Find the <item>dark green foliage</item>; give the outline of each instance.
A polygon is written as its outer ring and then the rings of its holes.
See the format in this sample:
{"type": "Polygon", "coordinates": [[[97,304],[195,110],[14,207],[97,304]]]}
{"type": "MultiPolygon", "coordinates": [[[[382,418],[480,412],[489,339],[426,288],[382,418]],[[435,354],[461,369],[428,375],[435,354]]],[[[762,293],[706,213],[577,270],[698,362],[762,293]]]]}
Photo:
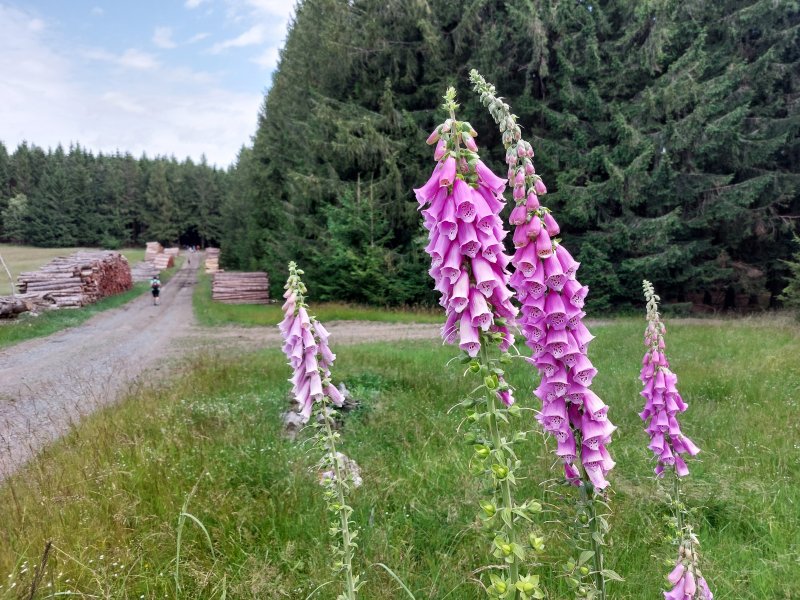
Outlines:
{"type": "Polygon", "coordinates": [[[640,281],[646,275],[671,302],[710,299],[721,307],[732,298],[773,298],[783,289],[791,238],[790,216],[800,214],[800,113],[797,100],[800,51],[800,6],[787,0],[727,0],[712,2],[667,0],[561,1],[552,0],[448,2],[444,0],[306,0],[301,2],[260,115],[252,150],[243,150],[234,178],[237,191],[226,201],[236,206],[222,226],[223,258],[231,266],[264,266],[278,285],[287,259],[299,260],[309,273],[309,288],[339,298],[388,304],[431,301],[421,249],[423,243],[411,188],[424,182],[432,166],[431,149],[423,143],[429,131],[443,116],[436,110],[449,83],[459,86],[462,116],[478,128],[482,156],[503,174],[499,135],[465,79],[474,66],[506,96],[535,145],[537,167],[552,191],[547,200],[562,224],[564,244],[576,254],[597,257],[582,266],[583,278],[592,283],[596,306],[638,302],[640,281]],[[364,227],[363,217],[351,214],[358,187],[371,192],[373,214],[386,228],[368,247],[342,230],[364,227]],[[393,272],[418,274],[398,290],[393,272]],[[388,256],[395,271],[383,269],[388,256]]]}
{"type": "Polygon", "coordinates": [[[793,260],[784,262],[790,268],[790,274],[788,278],[788,285],[784,288],[780,298],[785,305],[796,309],[800,309],[800,237],[795,236],[794,241],[798,248],[793,256],[793,260]]]}
{"type": "Polygon", "coordinates": [[[150,239],[169,244],[177,243],[203,245],[218,243],[220,227],[222,197],[226,192],[228,174],[210,166],[203,160],[196,166],[190,159],[179,164],[174,158],[136,159],[129,154],[94,155],[77,145],[65,152],[61,146],[46,153],[40,148],[23,143],[10,155],[0,141],[0,240],[44,246],[101,246],[109,248],[142,244],[150,239]]]}

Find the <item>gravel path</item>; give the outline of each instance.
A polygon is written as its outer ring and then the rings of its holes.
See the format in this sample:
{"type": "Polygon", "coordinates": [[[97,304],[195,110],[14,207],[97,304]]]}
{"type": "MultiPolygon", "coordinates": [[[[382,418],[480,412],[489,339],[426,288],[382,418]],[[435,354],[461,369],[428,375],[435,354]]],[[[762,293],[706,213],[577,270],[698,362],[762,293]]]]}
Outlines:
{"type": "MultiPolygon", "coordinates": [[[[100,313],[81,325],[46,337],[24,342],[0,351],[0,480],[17,469],[46,445],[64,434],[82,417],[114,401],[137,385],[143,378],[167,376],[172,359],[200,350],[248,350],[279,346],[280,340],[277,328],[222,327],[210,329],[197,326],[193,318],[192,295],[196,280],[196,261],[194,269],[185,264],[162,289],[160,307],[153,306],[149,293],[119,308],[100,313]]],[[[331,322],[328,328],[338,344],[393,340],[438,339],[438,325],[356,322],[331,322]]]]}

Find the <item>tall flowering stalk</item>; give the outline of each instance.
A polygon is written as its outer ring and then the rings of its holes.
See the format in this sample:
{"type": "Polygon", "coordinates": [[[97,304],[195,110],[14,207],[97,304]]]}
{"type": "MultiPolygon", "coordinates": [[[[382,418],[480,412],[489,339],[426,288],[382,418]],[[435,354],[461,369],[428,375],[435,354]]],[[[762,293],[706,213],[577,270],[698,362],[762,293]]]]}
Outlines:
{"type": "Polygon", "coordinates": [[[351,483],[346,467],[347,457],[336,450],[340,435],[334,428],[331,405],[342,406],[343,398],[331,381],[331,368],[335,358],[328,345],[329,334],[320,322],[308,314],[308,307],[305,302],[306,288],[300,277],[303,273],[294,262],[289,262],[289,277],[285,286],[284,320],[278,325],[285,342],[283,349],[294,371],[292,392],[301,408],[300,413],[304,423],[308,421],[315,406],[317,411],[315,446],[323,452],[318,466],[322,473],[321,482],[325,489],[324,495],[329,511],[338,517],[330,525],[331,535],[337,540],[333,546],[334,558],[333,569],[336,574],[343,574],[345,591],[338,596],[338,600],[355,600],[361,578],[353,573],[353,557],[357,545],[354,541],[358,533],[350,519],[352,508],[345,502],[351,483]]]}
{"type": "MultiPolygon", "coordinates": [[[[474,428],[465,435],[474,448],[473,463],[479,473],[491,481],[491,497],[480,502],[481,517],[490,535],[490,553],[504,566],[489,569],[489,584],[485,586],[490,597],[514,600],[543,597],[537,575],[522,574],[530,555],[523,538],[532,514],[541,511],[541,505],[533,501],[517,502],[514,497],[517,470],[521,464],[513,448],[514,443],[524,439],[524,433],[513,431],[512,419],[519,417],[519,408],[514,405],[513,390],[506,380],[503,367],[511,359],[508,350],[515,340],[509,329],[518,311],[512,304],[507,267],[510,258],[503,251],[503,240],[506,236],[499,214],[505,204],[502,194],[507,181],[495,175],[478,157],[475,133],[470,124],[456,120],[455,90],[450,88],[445,96],[444,108],[450,116],[428,137],[428,144],[436,144],[434,156],[437,163],[429,180],[415,191],[429,236],[427,251],[432,261],[430,271],[447,317],[441,334],[446,343],[457,343],[464,353],[463,362],[469,365],[467,372],[483,378],[473,395],[462,403],[468,410],[467,420],[474,428]]],[[[530,532],[529,543],[536,551],[542,548],[542,539],[530,532]]]]}
{"type": "Polygon", "coordinates": [[[659,298],[650,282],[644,279],[643,290],[647,305],[648,324],[644,336],[645,349],[640,376],[644,388],[641,394],[647,403],[640,415],[647,425],[646,431],[650,437],[649,449],[654,453],[657,464],[655,472],[659,479],[671,470],[674,484],[672,502],[675,513],[674,521],[675,541],[679,548],[677,563],[667,578],[673,589],[664,593],[665,600],[689,600],[696,597],[702,600],[712,600],[713,596],[699,568],[698,540],[687,518],[688,512],[680,497],[681,479],[690,473],[682,455],[695,456],[700,450],[691,440],[682,433],[677,416],[688,408],[677,389],[677,376],[670,369],[666,354],[664,337],[666,330],[658,311],[659,298]]]}
{"type": "Polygon", "coordinates": [[[579,597],[606,597],[605,578],[618,578],[617,574],[603,567],[603,535],[608,529],[607,521],[598,511],[598,505],[607,506],[599,496],[609,485],[606,476],[615,464],[606,448],[616,427],[607,418],[608,406],[589,388],[597,371],[588,357],[588,346],[593,337],[583,322],[583,308],[588,289],[576,279],[579,266],[558,238],[560,227],[550,210],[541,204],[541,199],[548,191],[533,165],[534,148],[521,137],[521,129],[507,104],[496,95],[495,88],[474,69],[469,75],[475,90],[500,128],[515,204],[509,220],[515,228],[513,235],[515,253],[510,262],[514,269],[510,282],[521,305],[521,315],[518,321],[532,356],[530,360],[538,369],[542,380],[535,393],[543,404],[537,420],[557,441],[556,453],[563,464],[566,480],[580,488],[576,527],[580,543],[592,547],[581,550],[578,559],[567,562],[568,581],[579,597]],[[591,573],[585,563],[593,559],[595,569],[591,573]]]}

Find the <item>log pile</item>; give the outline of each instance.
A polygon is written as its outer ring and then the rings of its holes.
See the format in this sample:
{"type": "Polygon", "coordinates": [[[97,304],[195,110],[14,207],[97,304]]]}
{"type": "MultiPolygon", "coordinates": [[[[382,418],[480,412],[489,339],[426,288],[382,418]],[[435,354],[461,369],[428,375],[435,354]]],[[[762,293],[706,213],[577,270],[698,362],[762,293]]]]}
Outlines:
{"type": "Polygon", "coordinates": [[[220,249],[211,247],[208,247],[205,252],[205,272],[208,274],[213,274],[219,272],[219,261],[220,249]]]}
{"type": "Polygon", "coordinates": [[[52,308],[56,308],[56,300],[49,294],[27,293],[29,294],[18,294],[14,297],[8,296],[0,297],[0,318],[13,318],[24,312],[39,313],[52,308]]]}
{"type": "Polygon", "coordinates": [[[155,266],[153,262],[142,261],[134,265],[131,269],[132,278],[134,283],[144,281],[148,281],[153,277],[159,274],[160,270],[155,266]]]}
{"type": "Polygon", "coordinates": [[[120,252],[108,251],[79,252],[66,257],[58,257],[36,271],[23,273],[18,276],[18,288],[21,294],[49,295],[54,301],[57,308],[85,306],[106,297],[131,289],[133,283],[130,268],[127,260],[120,252]]]}
{"type": "Polygon", "coordinates": [[[174,257],[175,257],[179,256],[180,252],[180,248],[178,247],[171,247],[163,250],[164,254],[170,255],[174,257]]]}
{"type": "Polygon", "coordinates": [[[24,301],[17,297],[0,297],[0,319],[13,318],[22,313],[30,310],[28,306],[24,301]]]}
{"type": "Polygon", "coordinates": [[[214,274],[212,285],[212,300],[228,304],[267,304],[269,300],[268,288],[269,284],[268,277],[265,272],[219,272],[214,274]]]}
{"type": "Polygon", "coordinates": [[[174,266],[175,261],[174,255],[162,253],[157,255],[153,261],[154,267],[161,271],[174,266]]]}
{"type": "Polygon", "coordinates": [[[147,242],[146,245],[145,257],[145,261],[153,261],[157,255],[161,254],[164,250],[163,246],[159,242],[147,242]]]}

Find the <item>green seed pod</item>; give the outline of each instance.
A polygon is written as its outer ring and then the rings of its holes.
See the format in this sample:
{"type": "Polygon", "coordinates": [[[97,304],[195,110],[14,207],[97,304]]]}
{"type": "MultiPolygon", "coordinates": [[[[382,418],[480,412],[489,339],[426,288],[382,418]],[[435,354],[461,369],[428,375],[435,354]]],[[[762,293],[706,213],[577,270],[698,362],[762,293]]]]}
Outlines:
{"type": "Polygon", "coordinates": [[[507,477],[509,470],[506,466],[498,464],[492,465],[492,470],[495,476],[499,479],[504,479],[507,477]]]}
{"type": "Polygon", "coordinates": [[[484,445],[476,445],[475,448],[475,452],[477,456],[481,459],[487,458],[490,454],[490,449],[484,445]]]}
{"type": "Polygon", "coordinates": [[[483,499],[480,503],[481,508],[488,517],[493,517],[496,513],[496,508],[494,504],[483,499]]]}

